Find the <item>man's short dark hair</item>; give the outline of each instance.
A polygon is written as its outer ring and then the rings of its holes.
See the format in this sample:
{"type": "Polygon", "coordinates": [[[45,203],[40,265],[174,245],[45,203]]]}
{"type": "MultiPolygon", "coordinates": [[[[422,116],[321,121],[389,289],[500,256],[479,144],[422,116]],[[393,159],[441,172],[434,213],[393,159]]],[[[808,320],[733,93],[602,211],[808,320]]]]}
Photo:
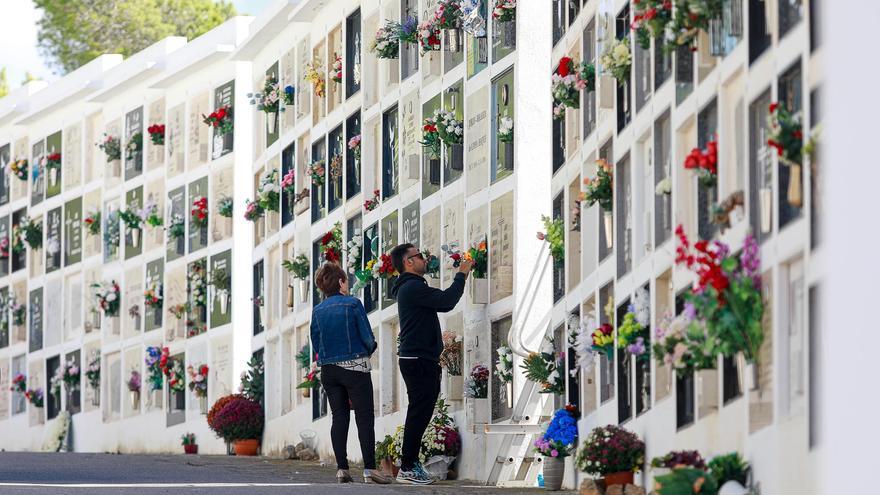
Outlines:
{"type": "Polygon", "coordinates": [[[339,281],[347,278],[345,271],[337,263],[326,263],[315,273],[315,284],[325,297],[336,294],[340,292],[339,281]]]}
{"type": "Polygon", "coordinates": [[[404,243],[393,248],[390,253],[392,264],[399,274],[403,274],[405,270],[405,257],[410,248],[416,247],[411,243],[404,243]]]}

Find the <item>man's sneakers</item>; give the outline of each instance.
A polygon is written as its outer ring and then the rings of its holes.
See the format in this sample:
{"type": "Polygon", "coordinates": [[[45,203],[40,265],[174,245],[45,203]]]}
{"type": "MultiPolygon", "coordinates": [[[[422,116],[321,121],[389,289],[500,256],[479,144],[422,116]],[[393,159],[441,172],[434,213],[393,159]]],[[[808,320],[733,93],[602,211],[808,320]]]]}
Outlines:
{"type": "Polygon", "coordinates": [[[380,471],[373,469],[364,469],[363,475],[364,477],[364,483],[388,484],[392,483],[392,477],[380,471]]]}
{"type": "Polygon", "coordinates": [[[406,471],[402,469],[398,472],[396,479],[397,483],[422,485],[433,484],[435,480],[431,479],[419,463],[415,463],[411,471],[406,471]]]}

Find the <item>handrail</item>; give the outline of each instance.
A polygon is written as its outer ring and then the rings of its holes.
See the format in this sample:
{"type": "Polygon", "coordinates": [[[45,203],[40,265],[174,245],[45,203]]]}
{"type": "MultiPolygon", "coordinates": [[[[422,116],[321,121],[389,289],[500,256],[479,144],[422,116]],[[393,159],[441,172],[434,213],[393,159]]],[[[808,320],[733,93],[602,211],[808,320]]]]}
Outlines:
{"type": "MultiPolygon", "coordinates": [[[[524,322],[528,315],[538,296],[541,292],[536,282],[540,282],[543,278],[550,263],[550,258],[545,251],[549,251],[545,243],[541,248],[539,255],[536,258],[534,266],[526,286],[526,290],[523,295],[522,301],[515,306],[518,307],[517,320],[513,322],[511,330],[508,335],[508,345],[512,352],[517,355],[524,358],[528,356],[531,352],[523,342],[522,333],[524,322]]],[[[541,320],[538,326],[541,327],[548,325],[552,312],[552,308],[541,320]]]]}

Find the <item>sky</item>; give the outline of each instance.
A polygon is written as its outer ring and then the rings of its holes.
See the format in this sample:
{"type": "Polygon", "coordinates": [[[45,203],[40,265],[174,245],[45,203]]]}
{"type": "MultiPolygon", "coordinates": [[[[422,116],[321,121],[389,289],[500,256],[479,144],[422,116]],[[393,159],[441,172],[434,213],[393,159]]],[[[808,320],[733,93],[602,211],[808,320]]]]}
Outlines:
{"type": "MultiPolygon", "coordinates": [[[[37,47],[37,29],[36,24],[40,16],[39,12],[34,6],[32,0],[3,0],[3,12],[0,16],[0,33],[4,33],[0,41],[0,68],[6,67],[10,89],[18,88],[24,79],[25,73],[29,72],[40,78],[51,82],[57,78],[47,66],[39,54],[37,47]]],[[[257,16],[273,0],[233,0],[238,12],[257,16]]]]}

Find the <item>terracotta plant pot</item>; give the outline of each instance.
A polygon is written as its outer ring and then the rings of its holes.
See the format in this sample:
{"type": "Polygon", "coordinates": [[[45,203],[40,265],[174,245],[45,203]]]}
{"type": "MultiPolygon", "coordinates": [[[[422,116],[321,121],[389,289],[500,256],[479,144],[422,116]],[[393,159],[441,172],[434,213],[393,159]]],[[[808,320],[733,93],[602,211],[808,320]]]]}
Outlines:
{"type": "Polygon", "coordinates": [[[631,471],[626,471],[624,472],[610,473],[605,475],[604,479],[606,488],[616,485],[624,485],[633,484],[634,478],[634,473],[631,471]]]}
{"type": "Polygon", "coordinates": [[[184,448],[185,454],[189,454],[193,455],[198,453],[198,445],[184,445],[184,448]]]}
{"type": "Polygon", "coordinates": [[[235,454],[239,456],[255,456],[260,442],[256,439],[248,439],[246,440],[238,440],[234,441],[235,454]]]}
{"type": "Polygon", "coordinates": [[[389,474],[393,477],[396,477],[399,471],[399,467],[394,464],[393,460],[389,458],[381,459],[380,465],[380,469],[387,474],[389,474]]]}

